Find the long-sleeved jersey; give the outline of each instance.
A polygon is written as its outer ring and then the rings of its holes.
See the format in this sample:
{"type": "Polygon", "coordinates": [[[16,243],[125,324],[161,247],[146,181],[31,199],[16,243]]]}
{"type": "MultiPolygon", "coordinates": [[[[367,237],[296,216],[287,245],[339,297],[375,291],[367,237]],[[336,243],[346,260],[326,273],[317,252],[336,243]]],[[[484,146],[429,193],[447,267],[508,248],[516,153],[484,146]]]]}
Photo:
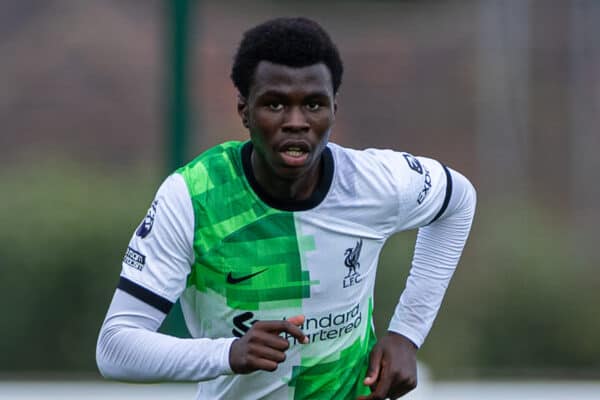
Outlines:
{"type": "MultiPolygon", "coordinates": [[[[389,150],[352,150],[330,143],[324,151],[322,172],[318,186],[309,199],[287,203],[271,197],[258,185],[250,165],[252,142],[228,142],[209,150],[168,178],[160,188],[145,219],[133,236],[124,257],[119,290],[154,308],[159,316],[167,312],[176,300],[180,299],[186,324],[193,338],[199,338],[198,346],[179,354],[175,341],[172,348],[173,363],[163,375],[159,366],[147,376],[141,371],[132,372],[131,380],[200,379],[198,399],[262,398],[273,399],[353,399],[369,390],[362,384],[375,338],[372,322],[373,293],[379,255],[387,238],[400,231],[421,227],[410,277],[388,329],[410,338],[418,347],[422,344],[433,322],[469,231],[476,198],[472,187],[465,178],[436,161],[389,150]],[[232,374],[228,364],[229,346],[258,320],[280,320],[299,314],[306,316],[301,328],[310,340],[308,344],[298,344],[292,336],[286,359],[274,372],[259,371],[246,375],[232,374]],[[440,241],[434,228],[454,214],[459,216],[446,229],[448,243],[440,241]],[[205,360],[191,368],[181,358],[190,357],[189,352],[205,360]]],[[[116,361],[105,344],[99,354],[110,377],[116,361]]],[[[109,330],[111,318],[107,318],[103,330],[109,330]]],[[[144,349],[133,352],[143,359],[144,349]]]]}

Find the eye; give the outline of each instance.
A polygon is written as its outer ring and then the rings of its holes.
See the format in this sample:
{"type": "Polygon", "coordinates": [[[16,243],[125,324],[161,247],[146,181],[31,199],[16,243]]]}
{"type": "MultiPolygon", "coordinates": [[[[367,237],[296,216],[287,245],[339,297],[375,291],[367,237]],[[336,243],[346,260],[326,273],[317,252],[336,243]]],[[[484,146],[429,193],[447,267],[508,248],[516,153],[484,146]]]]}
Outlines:
{"type": "Polygon", "coordinates": [[[316,111],[320,109],[321,105],[321,104],[316,102],[306,103],[306,108],[310,111],[316,111]]]}
{"type": "Polygon", "coordinates": [[[272,103],[268,104],[269,109],[273,111],[281,111],[283,108],[283,104],[279,103],[272,103]]]}

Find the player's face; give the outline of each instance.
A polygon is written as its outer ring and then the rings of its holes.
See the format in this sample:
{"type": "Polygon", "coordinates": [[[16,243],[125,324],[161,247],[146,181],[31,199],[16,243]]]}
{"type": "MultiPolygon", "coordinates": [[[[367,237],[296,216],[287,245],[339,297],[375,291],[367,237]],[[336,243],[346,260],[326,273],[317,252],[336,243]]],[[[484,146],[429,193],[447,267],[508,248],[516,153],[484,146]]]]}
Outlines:
{"type": "Polygon", "coordinates": [[[300,68],[293,68],[261,60],[256,69],[254,79],[250,89],[248,99],[241,99],[238,108],[244,124],[249,130],[251,139],[254,145],[257,168],[265,169],[267,173],[280,178],[293,180],[312,175],[318,168],[321,155],[327,143],[335,118],[336,104],[330,70],[322,63],[300,68]]]}

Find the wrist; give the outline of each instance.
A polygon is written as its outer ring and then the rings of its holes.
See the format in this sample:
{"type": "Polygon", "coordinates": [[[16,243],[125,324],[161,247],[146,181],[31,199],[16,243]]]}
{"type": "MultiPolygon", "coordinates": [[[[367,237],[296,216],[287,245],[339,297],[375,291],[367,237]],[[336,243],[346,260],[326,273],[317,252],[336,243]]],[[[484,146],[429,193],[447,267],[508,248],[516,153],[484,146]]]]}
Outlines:
{"type": "Polygon", "coordinates": [[[394,342],[398,344],[412,348],[415,352],[419,348],[411,339],[404,335],[396,332],[391,331],[387,331],[387,335],[393,338],[394,342]]]}
{"type": "Polygon", "coordinates": [[[232,340],[229,348],[228,356],[228,360],[229,368],[232,374],[237,374],[239,369],[237,364],[236,362],[236,358],[237,358],[235,353],[236,351],[235,347],[239,339],[235,338],[236,339],[232,340]]]}

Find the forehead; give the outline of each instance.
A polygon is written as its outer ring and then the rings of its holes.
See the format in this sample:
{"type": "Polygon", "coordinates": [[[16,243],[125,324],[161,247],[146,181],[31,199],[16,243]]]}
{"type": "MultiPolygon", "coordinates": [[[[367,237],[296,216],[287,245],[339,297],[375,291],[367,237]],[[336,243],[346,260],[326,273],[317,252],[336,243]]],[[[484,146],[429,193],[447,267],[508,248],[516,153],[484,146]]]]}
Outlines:
{"type": "Polygon", "coordinates": [[[288,92],[296,91],[307,92],[323,92],[329,95],[333,96],[333,87],[331,73],[325,64],[320,63],[298,68],[273,63],[266,61],[261,61],[257,66],[255,72],[253,82],[250,88],[250,95],[259,96],[264,93],[269,91],[288,92]]]}

